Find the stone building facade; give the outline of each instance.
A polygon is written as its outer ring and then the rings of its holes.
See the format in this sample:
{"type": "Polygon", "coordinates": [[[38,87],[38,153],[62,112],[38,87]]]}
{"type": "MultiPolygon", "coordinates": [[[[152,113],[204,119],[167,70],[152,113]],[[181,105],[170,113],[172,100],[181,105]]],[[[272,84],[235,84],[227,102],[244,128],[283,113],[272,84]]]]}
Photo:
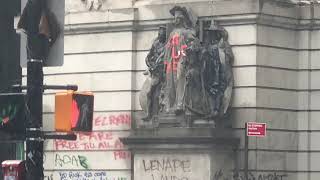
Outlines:
{"type": "MultiPolygon", "coordinates": [[[[66,5],[65,20],[65,48],[64,65],[60,67],[45,67],[45,84],[78,84],[80,91],[92,91],[95,95],[94,132],[90,134],[79,134],[77,142],[51,141],[46,142],[45,174],[47,179],[81,179],[98,177],[115,180],[130,180],[132,166],[130,152],[121,143],[118,138],[127,136],[129,132],[139,121],[137,117],[141,111],[138,100],[138,94],[144,80],[143,72],[146,68],[144,59],[157,33],[158,27],[173,20],[168,10],[175,5],[190,7],[201,19],[209,19],[213,18],[226,28],[235,58],[233,68],[235,83],[231,119],[226,122],[226,126],[232,129],[236,137],[241,138],[234,172],[226,172],[216,171],[216,179],[223,179],[224,174],[238,173],[235,178],[243,179],[244,159],[244,130],[245,122],[267,122],[267,136],[263,138],[250,138],[249,147],[249,178],[256,179],[317,180],[320,176],[320,145],[318,141],[320,136],[320,124],[317,117],[320,111],[320,81],[317,77],[320,72],[320,29],[320,5],[302,7],[273,0],[122,0],[65,0],[66,5]]],[[[48,91],[44,98],[44,124],[46,130],[53,131],[54,115],[54,92],[48,91]]]]}

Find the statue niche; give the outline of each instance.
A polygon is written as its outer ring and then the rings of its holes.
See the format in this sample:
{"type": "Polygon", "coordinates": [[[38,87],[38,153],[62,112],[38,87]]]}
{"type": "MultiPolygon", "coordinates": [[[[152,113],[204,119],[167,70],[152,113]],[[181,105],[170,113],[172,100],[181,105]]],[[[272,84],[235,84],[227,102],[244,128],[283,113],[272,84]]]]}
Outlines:
{"type": "Polygon", "coordinates": [[[204,120],[212,122],[225,118],[231,105],[233,84],[233,79],[232,66],[234,58],[230,44],[228,42],[228,32],[214,21],[196,21],[191,13],[184,7],[176,6],[169,11],[174,18],[173,27],[167,38],[165,34],[166,30],[163,26],[159,28],[158,36],[154,42],[146,58],[146,63],[149,69],[144,73],[147,77],[140,93],[140,103],[143,110],[146,114],[143,120],[161,123],[164,121],[170,121],[170,119],[179,119],[182,121],[187,121],[188,126],[192,126],[193,120],[204,120]],[[203,39],[202,43],[200,39],[203,39]]]}

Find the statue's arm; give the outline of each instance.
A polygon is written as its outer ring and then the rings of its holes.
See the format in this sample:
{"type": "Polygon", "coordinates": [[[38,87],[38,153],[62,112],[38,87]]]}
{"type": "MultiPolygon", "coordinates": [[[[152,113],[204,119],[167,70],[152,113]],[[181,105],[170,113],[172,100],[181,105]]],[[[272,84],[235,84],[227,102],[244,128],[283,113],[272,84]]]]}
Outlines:
{"type": "Polygon", "coordinates": [[[145,59],[145,62],[148,67],[152,67],[152,62],[151,62],[154,55],[154,51],[155,47],[154,44],[153,44],[147,55],[145,59]]]}

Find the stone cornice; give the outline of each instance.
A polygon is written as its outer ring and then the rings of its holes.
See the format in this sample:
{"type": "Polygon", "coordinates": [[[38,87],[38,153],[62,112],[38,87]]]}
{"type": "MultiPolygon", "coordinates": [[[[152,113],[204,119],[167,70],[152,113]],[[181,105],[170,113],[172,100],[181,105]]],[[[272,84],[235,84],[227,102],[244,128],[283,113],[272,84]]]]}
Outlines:
{"type": "MultiPolygon", "coordinates": [[[[304,20],[271,15],[267,14],[255,14],[246,14],[225,16],[205,17],[200,17],[199,20],[209,20],[213,18],[219,22],[223,26],[234,26],[251,24],[255,24],[264,26],[268,26],[278,28],[282,28],[291,30],[295,31],[304,30],[313,30],[320,29],[320,19],[310,20],[304,20]]],[[[65,25],[65,33],[68,34],[91,33],[107,32],[122,31],[142,31],[155,30],[161,25],[168,23],[172,21],[172,19],[141,20],[133,20],[134,18],[133,16],[130,20],[114,21],[110,21],[90,23],[82,23],[72,24],[72,23],[65,25]]]]}
{"type": "Polygon", "coordinates": [[[142,147],[147,148],[155,148],[154,145],[165,145],[165,148],[168,148],[168,145],[179,145],[180,148],[182,144],[183,145],[196,145],[194,146],[203,145],[207,145],[209,146],[214,145],[223,146],[238,147],[241,139],[233,137],[232,129],[214,128],[163,128],[147,129],[141,128],[143,129],[137,129],[132,131],[130,137],[121,138],[121,140],[125,145],[129,145],[129,149],[138,149],[142,147]]]}

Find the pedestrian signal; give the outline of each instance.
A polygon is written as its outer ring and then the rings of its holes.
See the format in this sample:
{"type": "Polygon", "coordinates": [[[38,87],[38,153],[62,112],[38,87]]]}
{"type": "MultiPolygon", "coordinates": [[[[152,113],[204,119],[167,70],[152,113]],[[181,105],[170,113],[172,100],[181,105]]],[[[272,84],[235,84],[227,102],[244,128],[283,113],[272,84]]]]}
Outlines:
{"type": "Polygon", "coordinates": [[[93,111],[94,95],[90,92],[80,92],[68,91],[61,93],[57,93],[55,97],[55,130],[64,132],[73,131],[86,131],[84,132],[92,131],[93,111]]]}

